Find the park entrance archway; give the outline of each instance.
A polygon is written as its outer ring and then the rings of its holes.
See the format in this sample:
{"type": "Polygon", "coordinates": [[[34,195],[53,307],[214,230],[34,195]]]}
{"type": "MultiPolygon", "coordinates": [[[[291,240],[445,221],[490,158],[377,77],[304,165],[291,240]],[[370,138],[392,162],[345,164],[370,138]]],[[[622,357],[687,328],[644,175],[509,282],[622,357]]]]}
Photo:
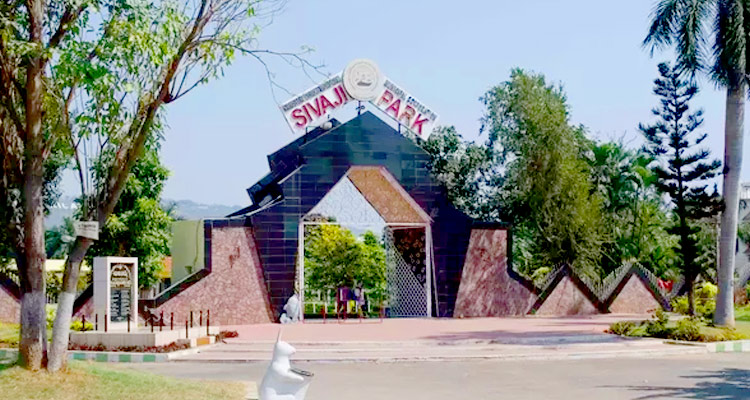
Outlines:
{"type": "Polygon", "coordinates": [[[299,246],[298,261],[296,285],[308,316],[340,311],[351,312],[352,308],[358,313],[391,317],[426,317],[432,314],[434,271],[432,259],[432,242],[431,219],[399,184],[386,168],[378,166],[356,166],[351,168],[301,220],[299,226],[299,246]]]}

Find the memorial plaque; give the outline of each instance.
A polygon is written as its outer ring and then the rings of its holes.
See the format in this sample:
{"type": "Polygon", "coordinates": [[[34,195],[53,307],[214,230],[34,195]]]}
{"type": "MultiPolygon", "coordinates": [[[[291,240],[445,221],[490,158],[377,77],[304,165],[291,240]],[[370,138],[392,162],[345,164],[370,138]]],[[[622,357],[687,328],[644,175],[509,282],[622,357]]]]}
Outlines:
{"type": "Polygon", "coordinates": [[[110,310],[111,320],[114,322],[126,321],[131,311],[131,289],[133,284],[131,274],[132,265],[124,264],[114,264],[111,269],[110,284],[111,289],[110,296],[110,310]]]}

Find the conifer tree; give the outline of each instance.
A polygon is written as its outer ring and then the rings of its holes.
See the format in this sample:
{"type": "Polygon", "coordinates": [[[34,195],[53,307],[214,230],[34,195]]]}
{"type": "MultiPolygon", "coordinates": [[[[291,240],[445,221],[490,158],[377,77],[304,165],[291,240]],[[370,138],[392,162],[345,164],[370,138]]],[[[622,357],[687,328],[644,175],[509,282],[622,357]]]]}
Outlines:
{"type": "Polygon", "coordinates": [[[710,151],[702,148],[696,149],[707,137],[706,133],[696,135],[703,122],[703,110],[691,112],[689,103],[698,92],[698,87],[682,78],[679,67],[672,67],[667,63],[660,63],[659,68],[660,77],[655,79],[653,93],[660,97],[660,105],[652,110],[659,120],[650,126],[641,124],[639,128],[647,141],[644,150],[654,158],[655,164],[652,168],[658,179],[657,185],[662,192],[668,195],[677,217],[671,229],[673,233],[679,236],[680,267],[683,272],[689,300],[689,313],[694,316],[693,284],[700,274],[697,233],[701,229],[695,224],[698,220],[714,215],[718,210],[720,202],[717,192],[709,193],[705,181],[716,176],[722,164],[718,160],[710,159],[710,151]]]}

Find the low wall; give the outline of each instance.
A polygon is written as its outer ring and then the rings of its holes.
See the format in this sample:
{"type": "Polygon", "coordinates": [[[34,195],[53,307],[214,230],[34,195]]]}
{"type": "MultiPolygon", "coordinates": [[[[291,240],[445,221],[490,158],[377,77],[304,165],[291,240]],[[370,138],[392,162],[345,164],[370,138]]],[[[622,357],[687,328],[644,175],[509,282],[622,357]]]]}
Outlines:
{"type": "Polygon", "coordinates": [[[513,272],[509,265],[508,254],[509,243],[508,236],[508,230],[504,228],[495,228],[483,229],[472,229],[468,248],[463,269],[453,316],[458,318],[469,317],[492,317],[525,315],[536,300],[532,285],[513,272]]]}
{"type": "Polygon", "coordinates": [[[144,305],[153,309],[156,315],[163,313],[167,324],[173,312],[175,323],[179,320],[182,325],[189,317],[190,311],[195,311],[194,318],[198,318],[198,311],[203,310],[205,315],[210,310],[211,325],[236,325],[274,322],[252,227],[226,225],[214,226],[207,220],[206,231],[206,243],[210,250],[206,257],[206,267],[197,273],[201,279],[191,280],[189,276],[185,282],[174,290],[169,291],[152,301],[144,301],[144,305]]]}
{"type": "Polygon", "coordinates": [[[3,285],[0,285],[0,322],[17,323],[20,321],[20,302],[15,293],[10,289],[3,285]]]}

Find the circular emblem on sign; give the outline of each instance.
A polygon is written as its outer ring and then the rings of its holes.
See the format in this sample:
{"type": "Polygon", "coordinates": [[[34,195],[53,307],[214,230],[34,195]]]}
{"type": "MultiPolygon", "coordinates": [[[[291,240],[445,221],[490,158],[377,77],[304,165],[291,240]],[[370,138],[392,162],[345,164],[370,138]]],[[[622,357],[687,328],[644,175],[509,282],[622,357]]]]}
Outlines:
{"type": "Polygon", "coordinates": [[[373,61],[366,59],[356,59],[348,64],[343,74],[343,85],[349,95],[356,100],[370,101],[375,99],[383,83],[383,79],[378,67],[373,61]]]}

